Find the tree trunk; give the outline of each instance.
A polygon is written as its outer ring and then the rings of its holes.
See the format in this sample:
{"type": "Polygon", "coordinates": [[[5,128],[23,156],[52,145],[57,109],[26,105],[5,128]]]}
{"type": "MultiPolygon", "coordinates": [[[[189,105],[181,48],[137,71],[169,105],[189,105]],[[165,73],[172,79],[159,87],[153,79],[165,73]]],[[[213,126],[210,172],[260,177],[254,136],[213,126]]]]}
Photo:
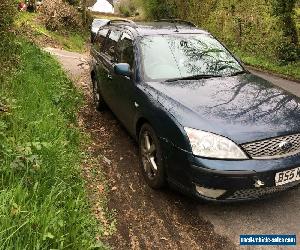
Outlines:
{"type": "Polygon", "coordinates": [[[87,24],[87,0],[82,0],[82,16],[84,24],[87,24]]]}

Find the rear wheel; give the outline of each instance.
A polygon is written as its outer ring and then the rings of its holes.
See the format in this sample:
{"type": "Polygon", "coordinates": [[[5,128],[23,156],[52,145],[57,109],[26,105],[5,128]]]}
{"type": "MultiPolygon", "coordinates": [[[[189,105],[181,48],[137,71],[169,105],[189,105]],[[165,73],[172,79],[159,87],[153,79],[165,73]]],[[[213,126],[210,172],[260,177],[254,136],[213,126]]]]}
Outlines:
{"type": "Polygon", "coordinates": [[[96,82],[95,78],[92,78],[93,95],[93,97],[96,109],[99,111],[104,110],[106,107],[106,105],[101,95],[100,90],[98,86],[97,81],[96,82]]]}
{"type": "Polygon", "coordinates": [[[165,184],[165,171],[163,161],[162,153],[159,141],[157,137],[153,128],[148,124],[144,124],[141,129],[139,135],[139,147],[140,159],[141,169],[144,177],[148,185],[153,188],[156,189],[162,188],[165,184]]]}

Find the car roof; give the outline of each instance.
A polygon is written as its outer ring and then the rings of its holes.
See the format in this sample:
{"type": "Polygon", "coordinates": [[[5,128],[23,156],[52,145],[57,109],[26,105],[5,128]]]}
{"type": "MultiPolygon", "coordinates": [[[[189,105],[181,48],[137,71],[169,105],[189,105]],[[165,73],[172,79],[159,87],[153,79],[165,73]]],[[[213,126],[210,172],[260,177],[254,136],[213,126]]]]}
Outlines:
{"type": "Polygon", "coordinates": [[[107,19],[103,19],[95,18],[94,20],[93,18],[93,23],[107,23],[111,20],[107,19]]]}
{"type": "Polygon", "coordinates": [[[189,22],[185,21],[179,20],[147,22],[135,22],[128,20],[114,20],[108,23],[109,26],[114,26],[129,30],[136,36],[158,35],[167,34],[200,34],[198,33],[205,34],[210,34],[210,33],[197,27],[193,24],[189,22]]]}
{"type": "Polygon", "coordinates": [[[182,23],[161,22],[139,22],[141,23],[136,23],[137,25],[136,29],[139,35],[149,35],[162,34],[166,34],[183,33],[181,34],[188,33],[207,33],[208,35],[208,31],[202,30],[194,26],[182,23]]]}

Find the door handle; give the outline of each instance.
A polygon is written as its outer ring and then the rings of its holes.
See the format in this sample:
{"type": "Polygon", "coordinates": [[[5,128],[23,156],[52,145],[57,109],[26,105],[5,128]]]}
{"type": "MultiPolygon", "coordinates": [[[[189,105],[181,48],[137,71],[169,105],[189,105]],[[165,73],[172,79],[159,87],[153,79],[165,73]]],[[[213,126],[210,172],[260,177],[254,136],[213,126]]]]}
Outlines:
{"type": "Polygon", "coordinates": [[[111,74],[109,74],[107,75],[108,79],[112,80],[113,78],[111,74]]]}

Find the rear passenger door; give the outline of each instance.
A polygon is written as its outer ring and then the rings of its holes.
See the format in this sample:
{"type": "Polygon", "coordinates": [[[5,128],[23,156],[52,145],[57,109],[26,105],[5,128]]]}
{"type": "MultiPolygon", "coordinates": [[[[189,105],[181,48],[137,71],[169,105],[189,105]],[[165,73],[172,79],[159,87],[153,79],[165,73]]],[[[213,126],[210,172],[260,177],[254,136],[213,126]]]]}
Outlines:
{"type": "Polygon", "coordinates": [[[100,89],[102,97],[106,100],[108,98],[105,96],[105,92],[103,92],[103,83],[106,79],[107,76],[105,68],[105,59],[104,61],[105,55],[105,47],[109,30],[108,28],[104,28],[99,30],[93,44],[92,45],[91,51],[92,57],[94,70],[95,74],[96,82],[98,85],[98,89],[100,89]]]}
{"type": "Polygon", "coordinates": [[[102,54],[102,59],[103,71],[101,77],[101,86],[100,90],[103,95],[103,97],[106,102],[114,113],[117,113],[118,104],[116,99],[117,97],[116,95],[114,73],[114,66],[116,62],[116,51],[118,46],[118,42],[120,38],[121,34],[121,31],[113,29],[111,29],[107,37],[107,39],[103,55],[102,54]]]}

